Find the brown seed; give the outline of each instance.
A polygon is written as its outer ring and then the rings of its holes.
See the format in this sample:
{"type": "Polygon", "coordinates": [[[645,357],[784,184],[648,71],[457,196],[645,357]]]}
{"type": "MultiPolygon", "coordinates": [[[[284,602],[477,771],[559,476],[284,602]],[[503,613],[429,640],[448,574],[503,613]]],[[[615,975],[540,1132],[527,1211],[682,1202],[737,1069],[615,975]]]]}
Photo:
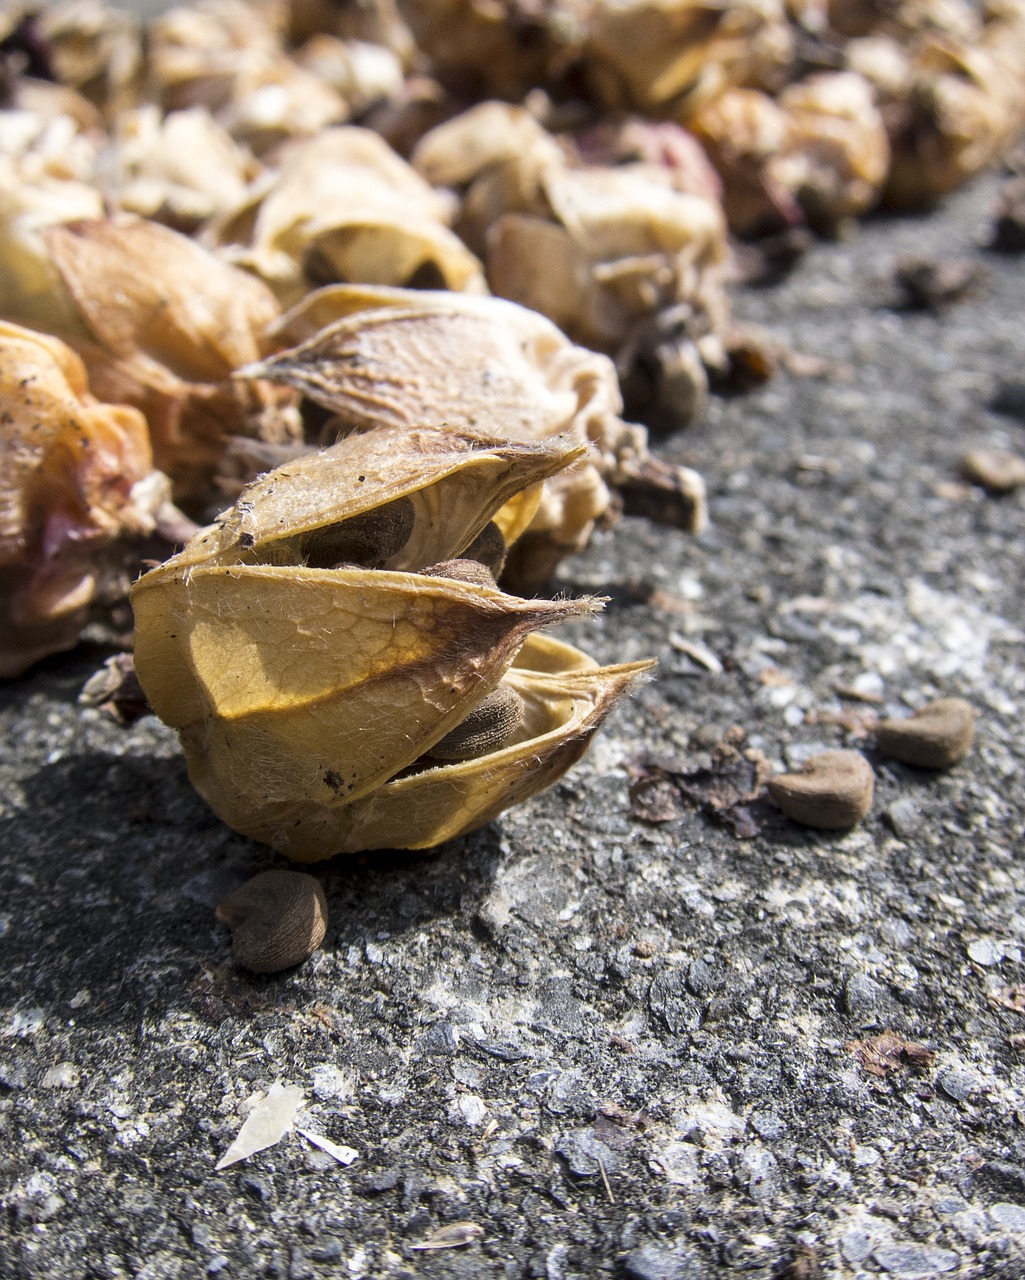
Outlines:
{"type": "Polygon", "coordinates": [[[334,568],[347,563],[370,568],[378,567],[403,549],[412,533],[415,521],[415,509],[410,497],[400,497],[392,502],[356,515],[336,525],[310,531],[301,537],[302,558],[310,568],[334,568]]]}
{"type": "Polygon", "coordinates": [[[295,966],[307,958],[320,944],[325,936],[328,914],[327,902],[321,884],[312,875],[286,870],[270,870],[253,877],[221,903],[216,910],[217,918],[231,928],[233,933],[233,953],[238,963],[257,973],[271,973],[295,966]]]}
{"type": "Polygon", "coordinates": [[[960,464],[962,475],[968,480],[995,494],[1009,493],[1025,484],[1025,459],[1009,451],[977,449],[969,451],[962,456],[960,464]]]}
{"type": "Polygon", "coordinates": [[[490,570],[496,580],[500,576],[505,563],[508,547],[504,536],[495,521],[489,521],[462,554],[463,558],[480,562],[490,570]]]}
{"type": "Polygon", "coordinates": [[[882,754],[910,765],[930,769],[945,769],[957,763],[969,752],[974,736],[974,710],[968,702],[959,698],[947,698],[928,703],[906,719],[891,719],[880,722],[876,728],[876,742],[882,754]]]}
{"type": "Polygon", "coordinates": [[[867,814],[871,806],[874,788],[874,773],[868,761],[858,752],[847,750],[830,750],[811,757],[797,771],[771,778],[767,784],[770,797],[787,816],[804,825],[821,829],[836,830],[852,827],[867,814]]]}
{"type": "Polygon", "coordinates": [[[437,563],[418,571],[426,576],[440,577],[445,579],[496,588],[495,577],[487,565],[476,559],[462,557],[437,563]]]}
{"type": "Polygon", "coordinates": [[[502,747],[522,721],[524,706],[521,696],[510,687],[500,684],[458,725],[433,746],[428,753],[433,759],[455,761],[477,758],[502,747]]]}

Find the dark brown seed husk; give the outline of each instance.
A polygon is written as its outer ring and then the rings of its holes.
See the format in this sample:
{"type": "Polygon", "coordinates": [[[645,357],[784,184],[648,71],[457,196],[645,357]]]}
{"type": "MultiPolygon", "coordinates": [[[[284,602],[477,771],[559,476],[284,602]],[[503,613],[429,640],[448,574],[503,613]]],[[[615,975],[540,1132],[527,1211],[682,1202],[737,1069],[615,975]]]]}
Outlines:
{"type": "Polygon", "coordinates": [[[233,955],[239,964],[257,973],[275,972],[298,965],[317,949],[326,934],[328,908],[323,889],[316,878],[308,874],[281,869],[263,872],[249,880],[220,904],[216,911],[217,918],[233,930],[233,955]]]}
{"type": "Polygon", "coordinates": [[[458,558],[437,563],[419,571],[423,575],[496,588],[495,577],[489,568],[478,560],[467,558],[458,558]]]}
{"type": "Polygon", "coordinates": [[[505,744],[523,720],[523,701],[516,691],[506,685],[499,685],[459,724],[430,749],[427,755],[438,760],[455,761],[476,758],[497,750],[505,744]]]}
{"type": "Polygon", "coordinates": [[[370,568],[378,567],[402,550],[412,533],[415,521],[415,509],[410,497],[401,497],[385,505],[362,513],[333,526],[309,531],[301,539],[302,560],[310,568],[334,568],[347,564],[370,568]]]}

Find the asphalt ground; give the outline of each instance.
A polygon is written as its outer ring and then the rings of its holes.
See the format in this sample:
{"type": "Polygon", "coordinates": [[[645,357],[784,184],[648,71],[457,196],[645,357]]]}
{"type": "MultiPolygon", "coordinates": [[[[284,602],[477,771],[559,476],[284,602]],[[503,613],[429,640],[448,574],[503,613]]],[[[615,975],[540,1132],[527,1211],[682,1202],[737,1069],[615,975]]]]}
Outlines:
{"type": "Polygon", "coordinates": [[[332,912],[325,945],[299,970],[257,979],[234,967],[215,903],[274,856],[223,827],[191,789],[172,734],[150,718],[122,731],[75,700],[103,654],[87,648],[49,661],[0,691],[0,1199],[0,1275],[15,1277],[421,1277],[678,1280],[893,1276],[1017,1280],[1025,1273],[1025,1057],[1012,1038],[1025,1032],[1025,885],[1023,491],[999,499],[959,478],[959,458],[971,446],[1025,448],[1025,260],[986,251],[998,182],[990,175],[924,218],[869,220],[840,242],[819,244],[783,285],[737,291],[737,316],[766,327],[793,354],[765,387],[713,401],[699,426],[657,442],[660,456],[697,467],[709,483],[711,527],[697,539],[627,518],[562,569],[558,590],[609,595],[606,612],[565,632],[604,662],[656,656],[660,667],[563,782],[480,832],[430,853],[356,856],[318,868],[332,912]],[[735,725],[776,770],[833,746],[863,750],[876,772],[873,809],[849,834],[813,832],[756,799],[742,815],[687,801],[676,780],[710,764],[710,750],[735,725]],[[956,694],[978,710],[976,747],[959,766],[936,774],[886,761],[875,750],[870,721],[956,694]],[[254,1101],[276,1082],[302,1091],[298,1126],[357,1152],[345,1165],[294,1131],[247,1161],[215,1170],[254,1101]],[[905,253],[969,260],[984,271],[972,293],[934,312],[895,308],[894,262],[905,253]],[[644,820],[631,814],[630,778],[660,766],[662,781],[644,820]]]}

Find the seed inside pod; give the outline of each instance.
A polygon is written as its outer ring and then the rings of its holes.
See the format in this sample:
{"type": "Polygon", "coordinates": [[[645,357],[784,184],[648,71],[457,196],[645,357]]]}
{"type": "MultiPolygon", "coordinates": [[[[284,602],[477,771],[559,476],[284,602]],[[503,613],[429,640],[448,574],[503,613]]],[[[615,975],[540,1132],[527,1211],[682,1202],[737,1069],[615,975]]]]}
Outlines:
{"type": "Polygon", "coordinates": [[[477,561],[486,566],[492,573],[496,580],[500,576],[505,563],[508,548],[502,532],[494,521],[489,521],[473,541],[462,553],[462,558],[477,561]]]}
{"type": "Polygon", "coordinates": [[[301,536],[301,558],[310,568],[334,568],[349,564],[372,568],[381,565],[404,548],[412,533],[415,521],[415,509],[410,497],[401,497],[387,504],[361,513],[333,526],[312,530],[301,536]]]}
{"type": "Polygon", "coordinates": [[[969,752],[974,736],[974,710],[968,702],[959,698],[948,698],[929,703],[905,719],[891,719],[881,722],[876,729],[876,739],[880,753],[913,766],[930,769],[944,769],[956,764],[969,752]]]}
{"type": "Polygon", "coordinates": [[[217,918],[232,929],[234,957],[238,963],[256,973],[272,973],[298,965],[317,949],[325,936],[328,914],[327,902],[321,884],[312,875],[285,870],[270,870],[253,877],[221,903],[216,910],[217,918]]]}
{"type": "Polygon", "coordinates": [[[464,582],[496,588],[495,576],[488,566],[475,559],[462,557],[437,563],[419,571],[423,576],[438,577],[454,581],[464,582]]]}
{"type": "Polygon", "coordinates": [[[521,723],[524,710],[523,700],[516,691],[505,685],[499,685],[458,725],[435,744],[427,754],[434,759],[456,761],[476,758],[497,750],[503,746],[521,723]]]}
{"type": "Polygon", "coordinates": [[[867,814],[871,806],[874,788],[874,773],[868,761],[858,752],[847,750],[830,750],[811,757],[797,771],[771,778],[767,785],[771,799],[787,816],[804,825],[821,829],[838,830],[852,827],[867,814]]]}

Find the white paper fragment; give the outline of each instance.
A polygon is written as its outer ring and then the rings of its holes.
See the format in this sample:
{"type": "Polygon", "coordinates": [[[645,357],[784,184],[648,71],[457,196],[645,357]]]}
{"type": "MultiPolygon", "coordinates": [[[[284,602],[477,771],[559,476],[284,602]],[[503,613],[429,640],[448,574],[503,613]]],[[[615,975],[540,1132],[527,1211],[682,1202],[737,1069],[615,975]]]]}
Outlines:
{"type": "Polygon", "coordinates": [[[414,1250],[439,1250],[459,1247],[482,1239],[485,1233],[482,1227],[472,1222],[455,1222],[439,1228],[423,1241],[409,1246],[414,1250]]]}
{"type": "Polygon", "coordinates": [[[299,1086],[274,1083],[264,1097],[253,1109],[244,1122],[237,1137],[214,1167],[218,1171],[276,1144],[291,1130],[296,1115],[304,1099],[303,1091],[299,1086]]]}
{"type": "Polygon", "coordinates": [[[313,1132],[299,1127],[296,1131],[314,1146],[325,1152],[333,1158],[340,1164],[347,1166],[354,1162],[359,1155],[358,1151],[350,1147],[337,1144],[322,1135],[313,1132]]]}

